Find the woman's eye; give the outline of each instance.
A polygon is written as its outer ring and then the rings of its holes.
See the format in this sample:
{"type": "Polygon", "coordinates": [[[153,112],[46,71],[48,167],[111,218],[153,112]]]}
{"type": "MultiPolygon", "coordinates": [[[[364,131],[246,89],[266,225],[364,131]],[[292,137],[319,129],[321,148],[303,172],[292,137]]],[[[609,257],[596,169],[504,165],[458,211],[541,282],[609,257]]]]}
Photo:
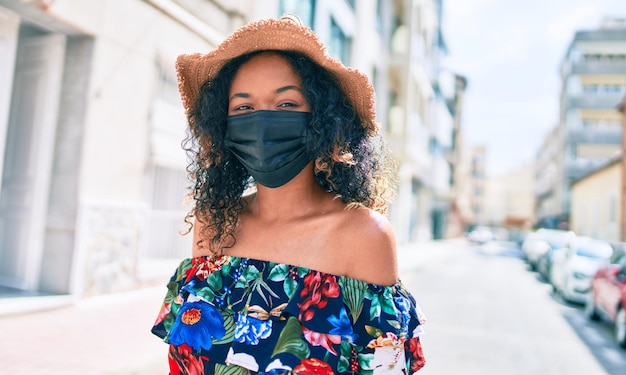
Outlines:
{"type": "Polygon", "coordinates": [[[289,107],[294,107],[298,106],[294,103],[288,102],[284,103],[282,103],[278,106],[280,107],[284,107],[282,108],[289,107]]]}
{"type": "Polygon", "coordinates": [[[238,110],[251,110],[253,109],[252,106],[248,105],[238,105],[240,106],[235,106],[233,109],[237,111],[238,110]]]}

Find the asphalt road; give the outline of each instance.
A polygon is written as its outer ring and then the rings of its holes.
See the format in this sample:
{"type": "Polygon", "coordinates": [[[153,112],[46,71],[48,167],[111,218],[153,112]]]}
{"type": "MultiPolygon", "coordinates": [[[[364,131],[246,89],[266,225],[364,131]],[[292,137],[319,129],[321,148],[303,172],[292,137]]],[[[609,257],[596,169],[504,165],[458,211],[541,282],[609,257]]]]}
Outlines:
{"type": "Polygon", "coordinates": [[[551,287],[529,270],[521,258],[519,249],[510,243],[491,243],[481,247],[468,245],[463,240],[431,246],[414,245],[401,251],[401,278],[417,299],[428,320],[422,340],[427,363],[419,375],[478,374],[482,375],[547,374],[595,374],[626,375],[626,352],[613,342],[610,324],[590,322],[584,318],[582,306],[567,304],[552,294],[551,287]],[[411,262],[408,254],[420,252],[419,261],[411,262]]]}

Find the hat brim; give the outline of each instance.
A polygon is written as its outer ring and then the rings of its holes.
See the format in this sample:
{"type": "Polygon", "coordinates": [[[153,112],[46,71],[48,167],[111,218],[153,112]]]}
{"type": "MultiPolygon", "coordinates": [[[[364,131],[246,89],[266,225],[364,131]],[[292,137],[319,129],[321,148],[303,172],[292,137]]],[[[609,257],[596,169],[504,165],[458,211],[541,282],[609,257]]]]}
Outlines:
{"type": "Polygon", "coordinates": [[[342,91],[348,98],[361,120],[364,127],[370,130],[376,130],[374,95],[374,91],[371,83],[367,76],[353,68],[346,67],[338,60],[329,55],[325,46],[311,29],[299,24],[289,17],[278,19],[262,20],[245,25],[238,29],[208,54],[186,54],[178,56],[176,63],[176,67],[180,93],[186,113],[190,112],[196,104],[199,94],[200,87],[207,81],[212,80],[229,60],[251,52],[267,50],[280,50],[300,52],[331,73],[336,79],[342,91]]]}

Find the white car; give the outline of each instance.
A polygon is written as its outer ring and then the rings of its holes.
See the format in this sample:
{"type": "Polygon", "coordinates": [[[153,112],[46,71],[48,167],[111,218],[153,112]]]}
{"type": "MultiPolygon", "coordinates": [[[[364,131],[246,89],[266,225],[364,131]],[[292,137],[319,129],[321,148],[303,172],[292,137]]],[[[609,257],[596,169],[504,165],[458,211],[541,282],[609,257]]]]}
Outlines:
{"type": "Polygon", "coordinates": [[[584,237],[578,236],[570,242],[568,246],[561,251],[557,251],[553,256],[553,262],[550,271],[550,281],[553,287],[554,291],[561,295],[565,301],[581,303],[585,303],[591,284],[591,280],[599,267],[607,265],[614,250],[608,242],[588,237],[584,237]]]}
{"type": "Polygon", "coordinates": [[[480,226],[475,228],[475,229],[468,233],[467,238],[470,242],[477,244],[483,244],[490,241],[494,239],[494,235],[492,231],[487,227],[480,226]]]}
{"type": "Polygon", "coordinates": [[[536,269],[539,258],[548,252],[551,248],[556,249],[566,247],[575,236],[574,232],[563,230],[541,228],[536,231],[529,233],[524,240],[521,249],[524,257],[530,266],[532,270],[536,269]]]}

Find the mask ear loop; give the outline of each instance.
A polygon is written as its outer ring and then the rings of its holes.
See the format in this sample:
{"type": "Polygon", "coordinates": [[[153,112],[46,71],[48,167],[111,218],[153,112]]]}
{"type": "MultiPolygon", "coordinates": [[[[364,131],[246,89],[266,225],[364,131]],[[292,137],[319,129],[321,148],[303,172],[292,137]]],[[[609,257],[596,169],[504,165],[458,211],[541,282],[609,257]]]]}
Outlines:
{"type": "Polygon", "coordinates": [[[304,25],[300,17],[295,14],[289,13],[287,13],[280,17],[280,20],[287,20],[292,22],[302,27],[304,25]]]}

